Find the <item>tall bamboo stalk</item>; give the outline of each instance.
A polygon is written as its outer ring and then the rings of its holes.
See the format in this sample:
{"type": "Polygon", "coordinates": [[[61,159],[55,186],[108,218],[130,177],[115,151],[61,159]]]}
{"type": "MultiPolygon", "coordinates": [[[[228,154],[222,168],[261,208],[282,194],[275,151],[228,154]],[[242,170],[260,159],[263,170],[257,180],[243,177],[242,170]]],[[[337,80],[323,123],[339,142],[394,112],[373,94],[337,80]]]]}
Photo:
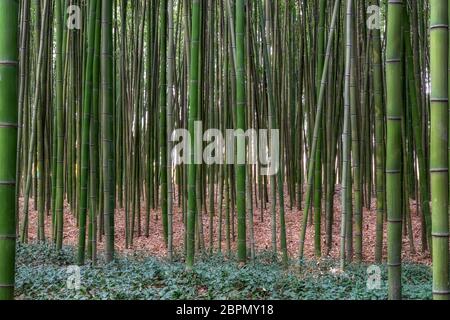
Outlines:
{"type": "Polygon", "coordinates": [[[430,0],[430,69],[431,85],[430,108],[431,112],[430,145],[430,170],[432,209],[432,243],[433,265],[433,299],[438,300],[446,300],[450,299],[449,286],[449,239],[448,182],[448,136],[449,117],[448,112],[448,98],[449,94],[448,79],[449,40],[448,31],[448,1],[430,0]]]}
{"type": "Polygon", "coordinates": [[[401,166],[402,141],[401,140],[401,127],[403,100],[402,87],[402,78],[403,56],[402,40],[398,35],[402,33],[402,23],[404,6],[403,1],[391,0],[389,2],[387,22],[388,26],[387,31],[386,58],[386,87],[387,91],[386,96],[387,135],[386,158],[386,190],[388,225],[388,267],[389,289],[389,298],[394,300],[401,299],[401,257],[402,235],[402,202],[396,193],[400,190],[402,185],[401,166]]]}
{"type": "Polygon", "coordinates": [[[101,76],[102,118],[101,132],[102,140],[102,163],[103,185],[103,202],[104,230],[106,241],[105,251],[106,261],[111,262],[114,258],[114,193],[113,166],[113,139],[112,106],[112,54],[113,50],[112,45],[112,0],[102,0],[101,28],[101,76]]]}
{"type": "Polygon", "coordinates": [[[17,106],[18,100],[18,38],[19,23],[18,21],[19,5],[17,1],[9,0],[0,2],[0,80],[0,184],[0,232],[0,300],[8,300],[14,298],[15,263],[15,242],[16,238],[15,213],[15,192],[16,176],[15,178],[18,118],[17,106]]]}
{"type": "Polygon", "coordinates": [[[197,214],[196,195],[196,165],[193,160],[195,156],[193,152],[196,139],[194,124],[196,120],[199,104],[199,91],[198,76],[199,54],[199,40],[201,20],[200,11],[200,0],[192,0],[192,7],[191,17],[192,24],[191,28],[190,49],[190,65],[189,80],[190,84],[189,89],[189,112],[188,129],[191,137],[189,154],[190,162],[188,166],[188,179],[187,183],[188,199],[187,226],[187,243],[186,266],[189,271],[193,268],[195,251],[195,223],[197,214]]]}

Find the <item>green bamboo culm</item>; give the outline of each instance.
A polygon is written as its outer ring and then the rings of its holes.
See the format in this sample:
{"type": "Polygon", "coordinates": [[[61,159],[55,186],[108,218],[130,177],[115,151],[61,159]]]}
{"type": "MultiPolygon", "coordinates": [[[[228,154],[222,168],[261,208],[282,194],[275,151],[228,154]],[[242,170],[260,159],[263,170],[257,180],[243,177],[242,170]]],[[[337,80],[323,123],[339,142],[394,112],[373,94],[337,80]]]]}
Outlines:
{"type": "Polygon", "coordinates": [[[188,167],[188,178],[187,185],[188,201],[187,224],[187,243],[186,266],[187,270],[192,270],[194,264],[195,248],[195,223],[197,214],[196,195],[196,168],[194,151],[194,147],[196,139],[195,133],[195,123],[197,116],[199,105],[199,86],[198,82],[199,74],[199,43],[201,19],[200,16],[200,0],[192,0],[192,19],[190,46],[189,98],[188,123],[188,129],[191,137],[189,154],[190,160],[188,167]]]}
{"type": "Polygon", "coordinates": [[[89,239],[90,257],[93,264],[96,264],[97,254],[97,218],[99,195],[98,180],[99,182],[99,141],[98,137],[99,129],[99,103],[100,99],[98,94],[99,90],[100,72],[99,73],[100,65],[101,25],[101,1],[97,0],[96,8],[95,29],[94,52],[93,61],[92,92],[93,90],[91,105],[89,135],[90,146],[89,155],[89,239]]]}
{"type": "Polygon", "coordinates": [[[0,300],[12,300],[14,296],[15,260],[16,227],[15,214],[15,192],[16,176],[15,178],[18,123],[18,54],[18,20],[19,2],[14,0],[2,0],[0,4],[0,142],[0,246],[0,300]]]}
{"type": "Polygon", "coordinates": [[[88,201],[88,185],[89,175],[89,139],[91,111],[92,93],[93,64],[94,58],[95,34],[95,27],[97,0],[91,0],[89,4],[88,33],[87,36],[88,40],[86,70],[85,77],[83,102],[82,129],[81,161],[80,190],[81,190],[79,203],[78,207],[79,211],[79,228],[78,251],[78,264],[83,266],[85,257],[86,237],[86,221],[88,201]]]}
{"type": "Polygon", "coordinates": [[[430,0],[430,72],[431,82],[430,113],[431,117],[430,146],[430,175],[432,206],[432,246],[433,268],[433,299],[438,300],[449,300],[449,263],[448,259],[449,249],[448,182],[448,98],[448,0],[430,0]]]}
{"type": "Polygon", "coordinates": [[[56,178],[55,191],[54,219],[55,238],[56,246],[58,250],[62,248],[63,236],[63,216],[64,194],[64,128],[64,117],[63,94],[63,29],[61,1],[56,1],[55,8],[55,21],[56,43],[55,55],[56,61],[55,65],[56,81],[56,134],[57,138],[56,145],[57,152],[56,157],[56,168],[54,168],[56,178]]]}
{"type": "Polygon", "coordinates": [[[102,124],[101,128],[102,150],[103,195],[104,229],[106,241],[105,248],[105,252],[106,262],[111,262],[114,258],[114,205],[113,156],[113,118],[112,110],[113,106],[112,95],[112,81],[113,77],[112,72],[112,54],[113,50],[112,33],[112,0],[102,0],[101,28],[101,87],[102,109],[102,124]]]}
{"type": "MultiPolygon", "coordinates": [[[[245,130],[245,71],[245,0],[236,0],[236,26],[235,30],[236,34],[236,117],[236,125],[238,130],[245,130]]],[[[240,263],[246,263],[246,205],[245,198],[246,184],[245,145],[245,138],[241,137],[241,144],[238,143],[237,152],[236,177],[236,199],[238,223],[238,259],[240,263]]]]}
{"type": "Polygon", "coordinates": [[[167,186],[167,136],[166,124],[167,110],[166,112],[167,104],[167,79],[166,66],[167,58],[166,54],[167,40],[167,0],[161,1],[160,18],[160,65],[159,88],[159,103],[160,107],[159,111],[160,113],[159,122],[160,146],[160,159],[161,163],[160,167],[161,171],[161,192],[160,190],[162,215],[163,232],[166,245],[168,244],[168,206],[167,197],[168,193],[167,186]]]}
{"type": "Polygon", "coordinates": [[[345,267],[345,250],[346,246],[345,237],[348,228],[347,221],[347,215],[351,214],[351,209],[347,200],[348,194],[351,190],[349,185],[351,173],[350,170],[350,155],[351,151],[350,140],[351,121],[350,116],[350,91],[351,69],[352,34],[353,0],[347,0],[346,19],[346,42],[345,63],[344,108],[344,113],[342,141],[342,182],[341,205],[342,209],[341,216],[340,249],[340,267],[343,271],[345,267]]]}
{"type": "MultiPolygon", "coordinates": [[[[371,31],[371,56],[373,83],[374,104],[375,112],[375,150],[376,184],[376,208],[377,212],[376,233],[375,256],[375,263],[381,263],[382,259],[383,237],[383,223],[385,208],[385,196],[384,155],[385,148],[384,139],[384,124],[385,120],[384,115],[383,94],[382,65],[380,30],[374,27],[371,31]]],[[[379,6],[379,0],[371,0],[371,6],[379,6]]],[[[421,178],[421,182],[425,179],[421,178]]]]}
{"type": "Polygon", "coordinates": [[[402,237],[402,204],[401,197],[398,196],[398,190],[401,190],[402,182],[402,174],[401,170],[402,164],[402,146],[401,128],[403,99],[402,90],[402,70],[403,66],[402,53],[402,45],[403,41],[399,35],[402,34],[403,15],[404,5],[403,1],[395,0],[390,0],[388,5],[387,30],[386,59],[386,105],[387,127],[386,160],[386,193],[388,224],[387,228],[388,238],[388,267],[389,299],[393,300],[397,300],[401,299],[401,259],[402,237]]]}
{"type": "Polygon", "coordinates": [[[172,145],[170,137],[172,133],[174,113],[173,112],[173,104],[175,88],[174,81],[174,68],[176,70],[174,52],[174,19],[173,0],[168,0],[168,34],[167,57],[168,66],[167,67],[167,101],[166,118],[167,126],[166,130],[167,146],[166,150],[167,158],[167,227],[168,239],[167,243],[168,251],[168,258],[171,262],[173,254],[173,196],[172,173],[173,168],[172,165],[172,145]]]}
{"type": "MultiPolygon", "coordinates": [[[[319,130],[318,145],[315,156],[314,171],[315,169],[314,178],[314,194],[313,198],[314,224],[315,229],[314,242],[315,254],[318,259],[321,255],[321,219],[322,211],[321,213],[322,193],[322,136],[323,134],[322,121],[321,117],[318,121],[320,126],[319,130]]],[[[319,19],[317,48],[317,60],[315,80],[315,94],[319,101],[320,83],[323,71],[323,67],[325,52],[325,32],[326,0],[320,0],[319,7],[319,19]]]]}

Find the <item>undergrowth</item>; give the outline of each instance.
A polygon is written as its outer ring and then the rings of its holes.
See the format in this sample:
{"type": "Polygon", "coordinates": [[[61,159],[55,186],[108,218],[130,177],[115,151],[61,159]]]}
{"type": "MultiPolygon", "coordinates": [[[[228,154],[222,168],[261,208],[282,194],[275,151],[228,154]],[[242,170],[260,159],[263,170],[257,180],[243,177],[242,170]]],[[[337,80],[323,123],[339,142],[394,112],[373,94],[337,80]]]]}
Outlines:
{"type": "MultiPolygon", "coordinates": [[[[108,264],[101,262],[96,266],[87,265],[80,268],[80,286],[78,290],[69,288],[67,284],[74,272],[68,267],[75,264],[76,249],[66,246],[58,254],[50,245],[30,244],[17,246],[16,299],[189,299],[281,299],[298,300],[387,299],[387,268],[381,265],[381,286],[377,289],[369,290],[367,285],[368,279],[368,265],[349,266],[344,273],[337,272],[337,262],[329,260],[313,261],[304,262],[301,267],[292,262],[292,266],[286,270],[267,253],[260,253],[254,262],[240,268],[234,258],[228,259],[220,255],[198,257],[193,271],[187,273],[184,263],[179,259],[172,263],[140,253],[127,256],[118,256],[115,262],[108,264]]],[[[431,299],[431,271],[429,266],[409,264],[403,267],[403,298],[408,299],[431,299]]]]}

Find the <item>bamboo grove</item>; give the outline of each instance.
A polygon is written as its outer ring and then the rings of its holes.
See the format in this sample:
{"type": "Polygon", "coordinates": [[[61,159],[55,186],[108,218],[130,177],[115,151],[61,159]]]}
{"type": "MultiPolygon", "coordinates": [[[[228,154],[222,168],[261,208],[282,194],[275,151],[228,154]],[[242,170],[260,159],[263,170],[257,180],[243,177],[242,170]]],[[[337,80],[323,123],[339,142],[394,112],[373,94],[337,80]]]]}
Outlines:
{"type": "MultiPolygon", "coordinates": [[[[433,255],[433,294],[435,299],[449,299],[449,247],[448,110],[449,8],[447,0],[251,0],[0,0],[0,299],[12,298],[14,286],[14,241],[30,242],[30,228],[37,229],[37,241],[52,243],[56,251],[63,247],[67,215],[77,220],[78,264],[114,261],[117,237],[124,236],[126,248],[132,249],[135,241],[161,230],[169,260],[182,257],[188,270],[195,268],[195,255],[218,253],[235,255],[241,265],[253,260],[257,250],[255,223],[259,219],[270,226],[271,250],[286,268],[291,262],[303,267],[307,234],[312,235],[315,258],[327,257],[336,245],[341,268],[368,260],[388,264],[390,299],[400,299],[403,244],[408,243],[408,249],[433,255]],[[279,168],[273,175],[263,175],[263,163],[211,164],[198,162],[193,151],[197,140],[205,148],[209,143],[197,135],[196,127],[201,120],[204,129],[278,129],[279,168]],[[186,157],[190,164],[175,165],[173,130],[186,128],[192,138],[186,157]],[[364,220],[374,214],[376,236],[373,251],[364,251],[364,220]],[[420,239],[413,237],[413,214],[420,220],[420,239]],[[286,216],[294,216],[300,228],[288,229],[286,216]],[[293,234],[299,235],[294,251],[287,249],[293,234]],[[182,219],[182,234],[175,234],[175,221],[182,219]],[[124,234],[119,235],[116,226],[124,222],[124,234]]],[[[250,144],[235,149],[230,158],[250,158],[250,144]]],[[[268,159],[276,146],[257,151],[268,159]]]]}

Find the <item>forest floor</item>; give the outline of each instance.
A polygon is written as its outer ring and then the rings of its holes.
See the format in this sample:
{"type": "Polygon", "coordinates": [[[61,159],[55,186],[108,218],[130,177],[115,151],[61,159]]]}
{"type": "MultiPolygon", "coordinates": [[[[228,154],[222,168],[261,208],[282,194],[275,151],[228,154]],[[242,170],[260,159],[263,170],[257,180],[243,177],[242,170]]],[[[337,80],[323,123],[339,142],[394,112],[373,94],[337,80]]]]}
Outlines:
{"type": "MultiPolygon", "coordinates": [[[[159,212],[151,210],[149,237],[144,236],[145,228],[145,202],[141,203],[141,236],[138,235],[138,229],[137,225],[132,248],[126,248],[125,241],[125,214],[124,209],[117,209],[115,219],[115,240],[116,250],[121,253],[140,252],[157,257],[165,257],[167,252],[163,237],[162,224],[159,212]]],[[[421,218],[416,209],[416,202],[412,200],[410,205],[415,251],[411,250],[408,236],[404,234],[403,239],[402,259],[406,262],[430,265],[431,261],[429,252],[422,252],[421,237],[421,218]]],[[[256,252],[268,251],[272,248],[270,203],[263,212],[254,204],[254,226],[255,248],[256,252]]],[[[363,261],[369,263],[374,262],[376,217],[375,201],[372,201],[371,210],[364,208],[363,215],[363,261]]],[[[288,252],[291,259],[295,259],[298,255],[300,229],[303,212],[295,208],[291,209],[286,205],[285,214],[288,252]]],[[[341,216],[340,209],[340,197],[337,191],[334,200],[334,215],[332,248],[326,257],[325,228],[325,218],[322,218],[322,258],[339,259],[340,225],[341,216]]],[[[78,230],[75,217],[71,212],[69,206],[66,202],[64,212],[65,219],[64,226],[64,237],[63,244],[76,247],[78,239],[78,230]]],[[[181,208],[174,206],[174,249],[176,254],[182,255],[184,250],[184,227],[181,208]]],[[[307,230],[304,254],[307,259],[315,259],[314,240],[314,226],[309,224],[307,230]]],[[[29,237],[31,243],[37,239],[37,210],[30,210],[29,225],[29,237]]],[[[205,213],[203,217],[203,229],[206,249],[209,243],[209,214],[205,213]]],[[[218,250],[218,213],[214,218],[213,238],[214,252],[218,250]]],[[[51,239],[51,217],[47,215],[45,227],[46,238],[51,239]]],[[[223,213],[222,242],[222,252],[226,253],[225,224],[225,213],[223,213]]],[[[387,250],[385,224],[383,247],[383,257],[386,258],[387,250]]],[[[277,214],[278,246],[279,251],[279,218],[277,214]]],[[[234,252],[236,246],[236,241],[231,241],[231,247],[234,252]]],[[[104,242],[98,242],[98,249],[103,250],[104,242]]],[[[30,199],[30,209],[35,209],[34,202],[30,199]]],[[[19,205],[23,208],[23,199],[19,205]]],[[[237,228],[235,228],[235,235],[237,237],[237,228]]]]}

